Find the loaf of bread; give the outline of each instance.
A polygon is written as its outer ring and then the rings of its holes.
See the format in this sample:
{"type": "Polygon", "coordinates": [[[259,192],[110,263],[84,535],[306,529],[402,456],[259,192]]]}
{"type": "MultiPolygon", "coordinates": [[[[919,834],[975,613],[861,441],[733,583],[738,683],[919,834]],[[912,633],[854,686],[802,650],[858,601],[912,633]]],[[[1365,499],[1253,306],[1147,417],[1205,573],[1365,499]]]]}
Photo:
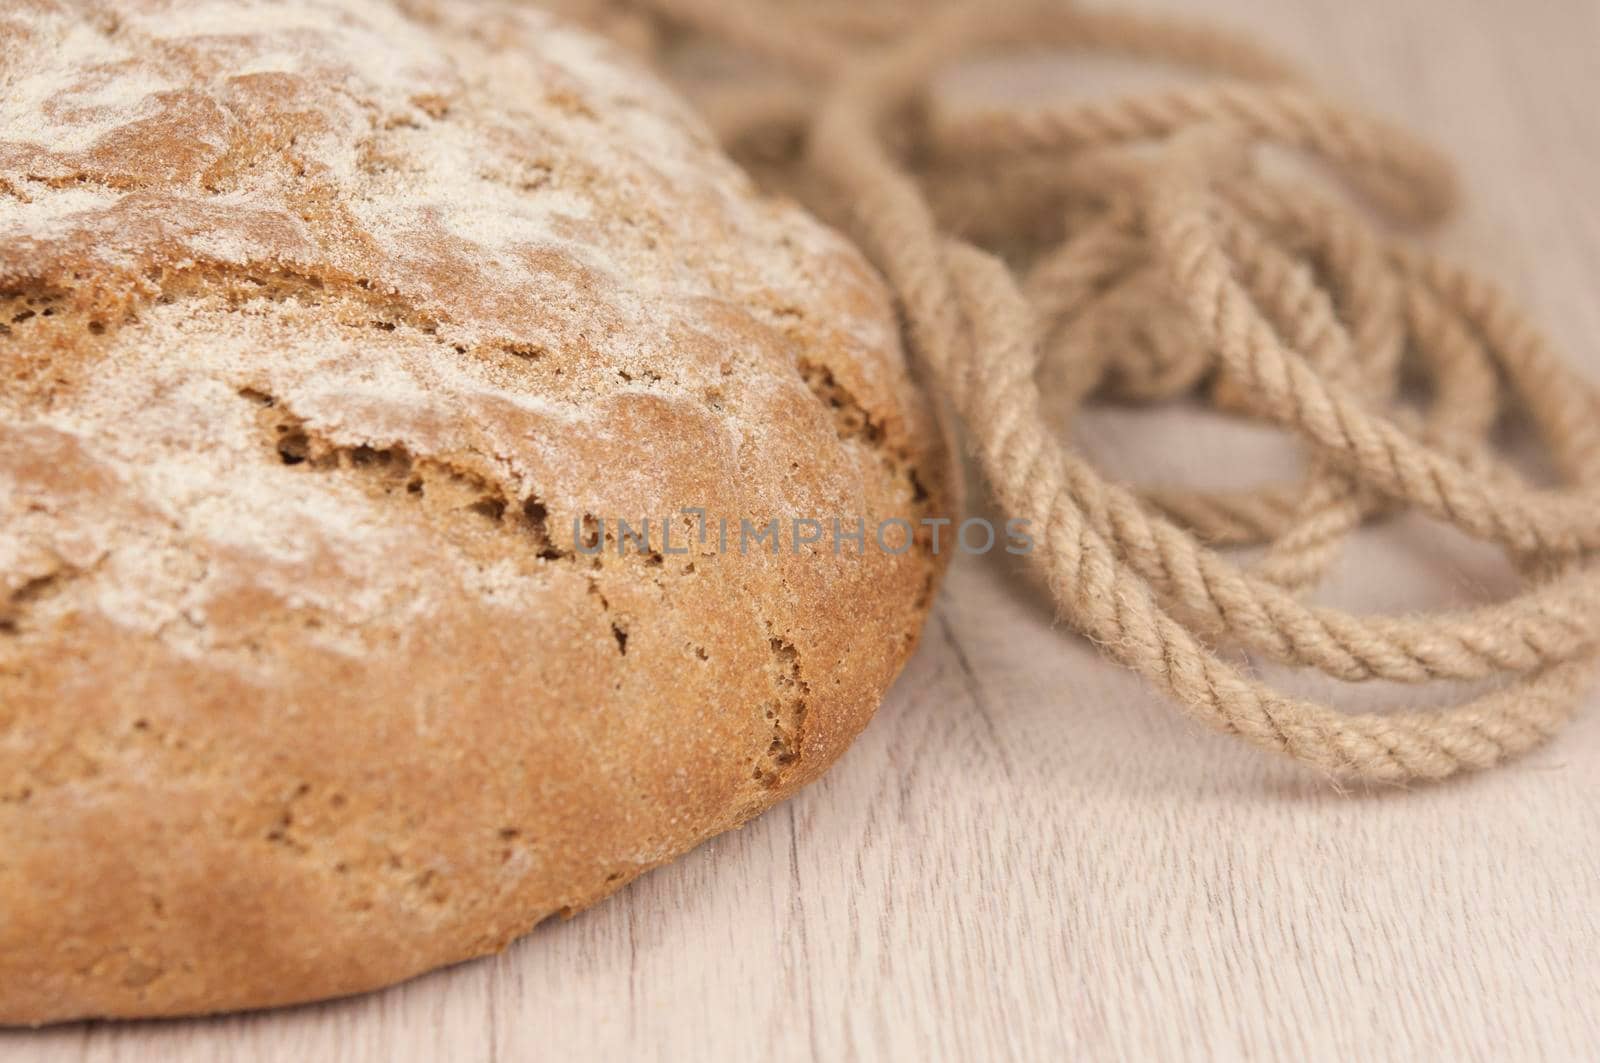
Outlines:
{"type": "Polygon", "coordinates": [[[915,643],[940,571],[926,535],[894,537],[947,508],[946,448],[908,373],[886,291],[851,246],[791,205],[761,196],[681,103],[605,43],[528,9],[474,0],[394,5],[383,0],[12,0],[0,9],[0,1022],[164,1015],[281,1004],[364,990],[499,948],[552,913],[569,913],[787,796],[830,764],[866,722],[915,643]]]}

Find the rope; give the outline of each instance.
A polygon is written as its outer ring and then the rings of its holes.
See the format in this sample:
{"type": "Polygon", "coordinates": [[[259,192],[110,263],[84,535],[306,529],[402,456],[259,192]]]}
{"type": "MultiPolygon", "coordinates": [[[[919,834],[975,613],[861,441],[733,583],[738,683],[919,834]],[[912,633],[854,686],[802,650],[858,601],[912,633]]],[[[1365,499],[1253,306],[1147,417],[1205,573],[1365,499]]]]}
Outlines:
{"type": "Polygon", "coordinates": [[[666,68],[685,47],[718,46],[749,58],[760,77],[681,80],[728,146],[769,184],[797,196],[854,237],[897,293],[909,344],[930,384],[958,415],[1000,513],[1030,521],[1037,543],[1032,559],[1065,621],[1171,696],[1191,717],[1335,777],[1401,782],[1490,767],[1543,741],[1570,718],[1593,670],[1600,631],[1600,430],[1595,389],[1554,357],[1544,336],[1491,284],[1392,235],[1446,217],[1455,196],[1449,165],[1402,130],[1325,97],[1256,43],[1202,24],[1049,4],[871,0],[588,0],[589,14],[629,25],[666,68]],[[1192,397],[1296,435],[1311,454],[1304,482],[1249,491],[1139,490],[1114,482],[1065,442],[1061,430],[1092,399],[1151,402],[1192,397]],[[1401,616],[1356,615],[1304,601],[1358,527],[1409,507],[1503,551],[1526,585],[1514,598],[1465,610],[1401,616]],[[959,61],[1040,48],[1171,64],[1206,78],[1186,88],[1048,105],[942,107],[935,82],[959,61]],[[1448,707],[1351,713],[1277,692],[1234,661],[1241,651],[1349,681],[1486,681],[1489,688],[1448,707]],[[1557,483],[1538,487],[1511,466],[1492,435],[1513,414],[1534,425],[1557,483]],[[1249,565],[1222,551],[1243,544],[1264,548],[1249,565]],[[1325,172],[1282,166],[1287,152],[1325,172]]]}

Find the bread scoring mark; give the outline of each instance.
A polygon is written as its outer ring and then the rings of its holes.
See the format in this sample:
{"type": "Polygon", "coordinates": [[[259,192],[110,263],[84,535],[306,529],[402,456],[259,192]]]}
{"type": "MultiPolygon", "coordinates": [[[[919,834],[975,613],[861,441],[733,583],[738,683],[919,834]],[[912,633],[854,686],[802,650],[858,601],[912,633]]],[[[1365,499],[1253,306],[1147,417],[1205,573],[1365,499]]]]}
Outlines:
{"type": "Polygon", "coordinates": [[[525,560],[540,563],[571,559],[573,553],[556,546],[549,531],[547,506],[533,493],[513,504],[502,486],[461,463],[441,458],[415,456],[403,445],[337,444],[310,430],[306,421],[264,390],[246,386],[238,394],[258,407],[258,417],[280,464],[312,471],[351,474],[369,495],[403,498],[424,509],[434,526],[471,554],[481,553],[481,527],[515,533],[525,560]]]}
{"type": "Polygon", "coordinates": [[[797,364],[800,375],[812,393],[830,412],[837,435],[842,440],[859,439],[874,447],[880,446],[884,439],[884,428],[857,399],[852,392],[837,381],[831,367],[803,356],[797,364]]]}
{"type": "Polygon", "coordinates": [[[219,298],[233,307],[242,307],[255,300],[298,303],[311,307],[330,309],[340,324],[389,331],[405,325],[426,336],[437,336],[447,321],[420,308],[405,298],[379,290],[372,280],[326,268],[311,269],[280,265],[209,262],[185,269],[154,269],[146,272],[144,298],[168,304],[179,299],[219,298]]]}
{"type": "MultiPolygon", "coordinates": [[[[590,558],[557,546],[550,529],[548,504],[535,493],[514,502],[503,486],[455,460],[415,456],[403,445],[337,444],[311,430],[306,422],[267,391],[246,386],[237,393],[258,407],[258,418],[281,465],[310,472],[349,475],[372,497],[404,499],[421,509],[432,527],[469,557],[483,564],[512,557],[528,568],[561,563],[589,571],[588,589],[598,604],[620,657],[628,655],[629,627],[626,618],[615,614],[597,579],[604,563],[603,552],[590,558]]],[[[661,555],[653,550],[641,559],[648,576],[659,588],[664,567],[661,555]]]]}
{"type": "Polygon", "coordinates": [[[779,786],[802,757],[802,742],[811,686],[803,679],[799,652],[792,642],[778,635],[768,637],[770,655],[769,674],[774,696],[764,709],[764,718],[770,728],[770,740],[752,770],[753,777],[762,787],[773,788],[779,786]]]}
{"type": "Polygon", "coordinates": [[[70,273],[0,289],[0,346],[14,346],[15,358],[7,374],[20,385],[12,395],[0,391],[0,399],[45,400],[63,395],[72,384],[87,377],[104,345],[87,342],[89,336],[114,342],[120,329],[139,325],[146,307],[210,301],[232,310],[246,310],[259,302],[315,309],[343,327],[392,333],[405,328],[439,346],[441,356],[507,389],[534,390],[555,401],[565,393],[581,393],[585,385],[582,374],[567,372],[585,357],[582,349],[556,351],[546,344],[512,336],[481,336],[380,287],[371,279],[334,270],[267,263],[233,264],[209,261],[177,268],[150,267],[129,287],[91,283],[80,273],[70,273]]]}
{"type": "MultiPolygon", "coordinates": [[[[909,442],[902,437],[892,440],[882,420],[874,417],[849,388],[840,383],[832,369],[824,363],[802,355],[795,364],[801,378],[820,404],[828,410],[837,436],[841,442],[859,442],[877,454],[883,467],[897,480],[913,514],[914,544],[920,552],[932,556],[931,531],[921,523],[921,518],[938,512],[943,499],[934,499],[912,459],[909,442]]],[[[805,316],[795,311],[782,315],[788,323],[784,329],[792,339],[799,339],[805,316]]],[[[921,609],[930,595],[932,579],[918,599],[917,609],[921,609]]]]}

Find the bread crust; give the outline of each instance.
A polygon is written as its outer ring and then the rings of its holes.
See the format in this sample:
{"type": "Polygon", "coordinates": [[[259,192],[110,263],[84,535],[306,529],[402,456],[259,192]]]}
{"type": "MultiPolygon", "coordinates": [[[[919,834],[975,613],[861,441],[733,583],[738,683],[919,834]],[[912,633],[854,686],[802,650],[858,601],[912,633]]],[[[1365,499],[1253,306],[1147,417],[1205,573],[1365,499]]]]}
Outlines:
{"type": "Polygon", "coordinates": [[[792,207],[760,196],[681,103],[602,43],[532,11],[479,2],[392,7],[378,0],[19,0],[0,15],[0,716],[0,1022],[167,1015],[275,1005],[361,991],[498,949],[552,913],[573,911],[787,796],[831,764],[865,723],[914,645],[940,570],[922,535],[910,551],[718,549],[715,518],[919,519],[946,511],[946,455],[937,426],[908,377],[886,291],[851,246],[792,207]],[[651,522],[653,547],[617,552],[617,519],[651,522]],[[696,538],[689,507],[711,514],[713,535],[696,538]],[[599,524],[601,554],[578,548],[599,524]]]}

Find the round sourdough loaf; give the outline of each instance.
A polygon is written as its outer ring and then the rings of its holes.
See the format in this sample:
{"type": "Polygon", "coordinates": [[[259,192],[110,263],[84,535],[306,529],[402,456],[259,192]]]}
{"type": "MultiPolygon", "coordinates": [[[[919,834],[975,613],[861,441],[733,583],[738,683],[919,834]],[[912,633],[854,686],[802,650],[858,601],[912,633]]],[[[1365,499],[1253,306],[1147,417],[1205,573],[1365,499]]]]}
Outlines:
{"type": "Polygon", "coordinates": [[[915,643],[940,567],[924,536],[900,553],[873,542],[880,521],[917,522],[944,510],[945,458],[936,426],[908,378],[887,294],[851,246],[791,206],[759,195],[679,102],[599,41],[528,10],[468,1],[395,7],[378,0],[10,0],[0,15],[0,1022],[159,1015],[280,1004],[363,990],[499,948],[553,912],[570,912],[781,799],[826,768],[864,724],[915,643]],[[739,523],[776,520],[783,538],[739,547],[739,523]],[[796,548],[792,519],[819,518],[829,534],[796,548]]]}

